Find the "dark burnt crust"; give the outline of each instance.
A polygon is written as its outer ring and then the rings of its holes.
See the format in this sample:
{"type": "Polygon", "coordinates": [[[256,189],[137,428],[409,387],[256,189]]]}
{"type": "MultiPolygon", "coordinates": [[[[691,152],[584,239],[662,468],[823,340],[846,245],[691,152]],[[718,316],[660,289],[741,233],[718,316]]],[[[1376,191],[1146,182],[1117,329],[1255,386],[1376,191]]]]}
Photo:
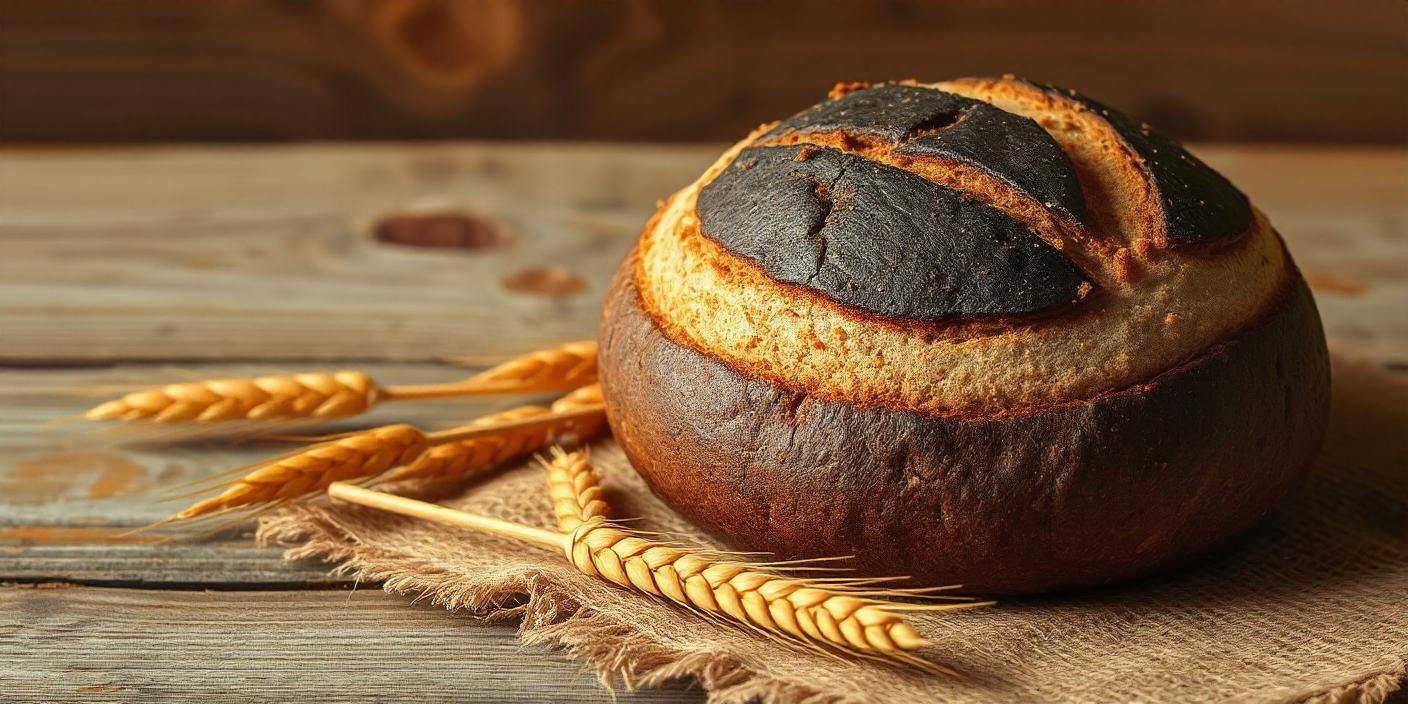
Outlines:
{"type": "Polygon", "coordinates": [[[1255,221],[1249,199],[1227,179],[1186,150],[1179,142],[1124,114],[1075,91],[1048,84],[1038,84],[1022,79],[1015,79],[1049,95],[1079,104],[1104,120],[1141,161],[1143,169],[1158,193],[1166,239],[1170,245],[1210,245],[1237,238],[1249,230],[1255,221]]]}
{"type": "Polygon", "coordinates": [[[904,170],[824,146],[748,147],[698,194],[697,211],[703,234],[732,253],[755,262],[775,281],[809,287],[844,305],[872,314],[933,321],[956,316],[1023,315],[1069,307],[1093,287],[1086,275],[1049,244],[1004,213],[904,170]]]}
{"type": "MultiPolygon", "coordinates": [[[[1109,298],[1107,290],[1096,287],[1081,298],[1078,306],[1023,315],[954,316],[938,320],[922,320],[867,312],[840,304],[818,291],[799,285],[774,280],[754,261],[742,258],[736,258],[727,265],[732,268],[749,270],[779,288],[783,295],[816,306],[821,306],[851,321],[883,327],[908,334],[927,342],[943,341],[958,342],[1001,334],[1020,329],[1039,337],[1049,325],[1077,325],[1085,318],[1104,314],[1109,298]]],[[[626,260],[634,269],[637,277],[644,276],[638,251],[634,248],[626,260]]],[[[648,220],[643,232],[652,233],[658,228],[665,209],[661,208],[648,220]]],[[[697,227],[687,227],[685,237],[697,236],[717,247],[711,239],[702,236],[697,227]]]]}
{"type": "Polygon", "coordinates": [[[884,84],[850,91],[816,105],[778,124],[762,137],[764,141],[790,133],[804,134],[840,131],[890,144],[898,154],[919,157],[944,157],[976,166],[1078,224],[1086,223],[1086,207],[1071,162],[1062,149],[1034,120],[996,108],[986,103],[928,87],[902,84],[884,84]]]}
{"type": "Polygon", "coordinates": [[[629,258],[612,282],[600,327],[600,366],[610,423],[628,457],[657,494],[682,513],[740,549],[771,550],[783,557],[859,555],[858,568],[869,574],[907,574],[926,584],[962,582],[978,593],[1025,593],[1073,588],[1128,578],[1180,561],[1238,534],[1277,503],[1300,477],[1319,446],[1328,408],[1328,361],[1315,307],[1297,273],[1258,321],[1199,358],[1135,388],[1014,418],[946,418],[818,400],[741,374],[714,359],[668,340],[640,306],[629,258]]]}

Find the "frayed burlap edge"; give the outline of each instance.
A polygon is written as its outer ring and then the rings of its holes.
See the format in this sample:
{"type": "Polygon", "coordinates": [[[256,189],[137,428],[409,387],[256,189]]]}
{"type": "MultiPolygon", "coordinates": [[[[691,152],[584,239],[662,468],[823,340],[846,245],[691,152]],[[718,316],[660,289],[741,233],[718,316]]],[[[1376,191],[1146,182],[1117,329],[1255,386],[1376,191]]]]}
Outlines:
{"type": "Polygon", "coordinates": [[[1377,669],[1352,682],[1327,690],[1308,693],[1291,701],[1309,704],[1382,704],[1393,694],[1408,684],[1408,660],[1400,660],[1381,669],[1377,669]]]}
{"type": "Polygon", "coordinates": [[[710,704],[761,702],[765,704],[834,704],[848,699],[759,673],[731,658],[709,653],[675,653],[641,637],[628,625],[601,616],[551,580],[530,573],[490,585],[447,571],[435,569],[402,555],[375,555],[377,566],[371,566],[366,546],[350,547],[356,540],[332,513],[318,506],[296,505],[283,512],[261,518],[256,537],[259,546],[285,545],[285,560],[316,559],[335,564],[331,573],[361,582],[380,583],[387,593],[412,597],[412,603],[426,602],[450,610],[462,610],[492,623],[521,619],[517,634],[522,644],[551,647],[591,668],[604,688],[646,689],[692,678],[703,688],[710,704]],[[321,529],[321,538],[309,528],[315,525],[321,529]],[[344,536],[348,541],[339,543],[333,536],[344,536]]]}

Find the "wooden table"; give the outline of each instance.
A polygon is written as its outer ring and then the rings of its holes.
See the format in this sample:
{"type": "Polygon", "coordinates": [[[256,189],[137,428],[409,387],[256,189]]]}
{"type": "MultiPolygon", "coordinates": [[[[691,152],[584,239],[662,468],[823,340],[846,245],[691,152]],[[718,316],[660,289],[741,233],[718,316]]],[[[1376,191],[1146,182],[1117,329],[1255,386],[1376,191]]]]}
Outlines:
{"type": "MultiPolygon", "coordinates": [[[[660,197],[691,179],[719,150],[715,147],[430,144],[426,145],[0,150],[0,583],[0,689],[10,701],[151,701],[199,695],[206,701],[434,699],[565,702],[606,700],[593,677],[559,656],[516,644],[511,626],[492,626],[349,583],[319,564],[283,563],[277,551],[252,548],[248,526],[189,543],[157,543],[122,531],[167,515],[179,505],[155,501],[151,490],[272,454],[269,443],[132,444],[153,439],[52,420],[80,412],[108,387],[201,376],[354,367],[403,384],[453,379],[470,366],[561,340],[590,337],[607,275],[660,197]],[[385,217],[408,211],[455,211],[464,217],[441,227],[385,226],[385,217]],[[456,244],[429,248],[387,242],[387,238],[456,244]]],[[[1332,345],[1408,374],[1408,151],[1207,146],[1197,151],[1244,188],[1276,224],[1314,287],[1332,345]]],[[[357,422],[434,422],[476,414],[515,400],[388,405],[357,422]]],[[[678,690],[631,693],[621,701],[698,700],[698,694],[678,690]]]]}

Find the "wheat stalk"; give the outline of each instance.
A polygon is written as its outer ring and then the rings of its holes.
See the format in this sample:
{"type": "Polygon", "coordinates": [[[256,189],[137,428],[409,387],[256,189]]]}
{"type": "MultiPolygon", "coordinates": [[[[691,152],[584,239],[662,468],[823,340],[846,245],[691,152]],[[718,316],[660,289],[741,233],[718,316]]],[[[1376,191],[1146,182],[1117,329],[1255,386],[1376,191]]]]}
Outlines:
{"type": "Polygon", "coordinates": [[[521,355],[457,383],[419,386],[405,386],[390,388],[384,391],[385,398],[404,399],[477,394],[567,391],[597,381],[597,344],[594,340],[566,343],[559,347],[521,355]]]}
{"type": "Polygon", "coordinates": [[[519,393],[572,390],[596,380],[596,342],[584,341],[522,355],[461,381],[443,384],[380,387],[368,374],[351,370],[249,378],[232,378],[181,383],[136,391],[88,410],[83,417],[89,420],[142,420],[156,422],[207,422],[241,420],[325,419],[356,415],[383,401],[505,393],[519,393]]]}
{"type": "Polygon", "coordinates": [[[514,456],[538,449],[551,438],[570,431],[582,436],[604,427],[600,386],[594,384],[570,393],[548,407],[528,406],[482,417],[460,427],[429,433],[406,424],[381,427],[324,442],[272,460],[235,479],[220,494],[201,501],[175,515],[173,519],[189,519],[224,510],[262,505],[323,491],[331,482],[374,477],[394,469],[385,480],[443,477],[489,467],[514,456]]]}
{"type": "Polygon", "coordinates": [[[293,418],[331,418],[358,414],[370,408],[378,399],[378,387],[366,373],[346,370],[337,372],[222,379],[182,383],[133,392],[90,409],[83,416],[90,420],[146,420],[158,422],[253,420],[293,418]]]}
{"type": "MultiPolygon", "coordinates": [[[[595,435],[605,426],[604,414],[597,413],[583,417],[565,419],[562,423],[525,426],[514,432],[505,432],[436,445],[423,454],[414,462],[398,468],[383,477],[384,481],[440,478],[450,476],[461,477],[540,449],[551,439],[566,432],[573,432],[580,440],[595,435]]],[[[464,427],[473,428],[518,421],[523,421],[602,408],[603,401],[600,384],[591,384],[566,395],[548,406],[523,406],[478,419],[464,427]]]]}
{"type": "Polygon", "coordinates": [[[175,519],[188,519],[227,509],[268,503],[297,497],[323,490],[332,482],[374,475],[393,467],[412,461],[428,448],[429,439],[423,431],[408,425],[389,425],[320,444],[269,463],[235,480],[220,494],[201,501],[177,514],[175,519]]]}
{"type": "MultiPolygon", "coordinates": [[[[438,522],[469,527],[555,548],[579,571],[629,589],[660,597],[697,611],[814,647],[824,646],[863,656],[896,659],[928,670],[951,671],[909,653],[930,644],[901,617],[903,611],[954,609],[982,605],[978,603],[912,605],[873,599],[857,588],[780,575],[760,565],[714,557],[713,553],[657,543],[606,522],[606,506],[596,473],[584,451],[566,453],[558,450],[544,463],[559,533],[340,483],[329,486],[329,494],[337,499],[438,522]]],[[[915,591],[879,590],[881,594],[914,596],[915,591]]]]}
{"type": "MultiPolygon", "coordinates": [[[[856,595],[854,591],[832,585],[823,587],[808,580],[783,576],[746,562],[712,559],[699,551],[660,544],[608,523],[599,480],[584,450],[568,453],[557,450],[544,465],[559,529],[570,537],[563,548],[570,562],[581,572],[712,614],[721,615],[768,632],[781,633],[807,643],[825,645],[866,654],[893,655],[928,645],[895,610],[905,606],[856,595]]],[[[940,608],[965,608],[974,604],[944,604],[940,608]]]]}

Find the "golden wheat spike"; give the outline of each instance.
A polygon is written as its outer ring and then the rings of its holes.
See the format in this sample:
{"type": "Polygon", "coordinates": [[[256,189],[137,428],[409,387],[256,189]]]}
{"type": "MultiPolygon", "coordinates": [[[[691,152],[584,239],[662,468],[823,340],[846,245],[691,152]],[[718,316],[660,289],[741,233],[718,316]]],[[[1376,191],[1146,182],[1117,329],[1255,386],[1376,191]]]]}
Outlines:
{"type": "MultiPolygon", "coordinates": [[[[584,453],[557,453],[545,464],[560,526],[575,526],[563,534],[339,483],[330,486],[329,495],[341,500],[429,520],[473,528],[558,549],[577,570],[635,591],[662,597],[698,611],[810,646],[824,645],[847,652],[896,660],[932,670],[948,670],[908,654],[928,644],[898,613],[909,606],[845,593],[804,579],[785,577],[744,562],[713,559],[709,553],[659,544],[630,531],[607,524],[595,474],[584,453]]],[[[957,604],[916,608],[962,608],[969,605],[957,604]]]]}
{"type": "Polygon", "coordinates": [[[201,501],[176,515],[176,519],[189,519],[222,510],[259,504],[265,504],[321,491],[333,482],[374,475],[393,467],[412,461],[428,447],[429,441],[425,433],[409,425],[392,425],[374,429],[317,445],[307,450],[286,456],[261,467],[235,480],[219,495],[201,501]]]}
{"type": "MultiPolygon", "coordinates": [[[[569,431],[582,440],[601,432],[605,424],[604,414],[596,413],[587,416],[565,417],[558,423],[522,427],[516,430],[435,445],[414,462],[396,469],[383,477],[383,481],[417,480],[448,477],[463,477],[538,450],[554,438],[569,431]]],[[[602,394],[600,384],[592,384],[571,392],[548,406],[523,406],[478,419],[463,427],[474,428],[602,408],[602,394]]]]}
{"type": "Polygon", "coordinates": [[[594,340],[566,343],[559,347],[530,353],[516,357],[457,383],[417,386],[402,386],[385,389],[382,396],[387,399],[407,399],[480,394],[567,391],[597,381],[597,344],[594,340]]]}
{"type": "Polygon", "coordinates": [[[357,415],[383,401],[486,394],[567,391],[596,381],[596,342],[584,341],[522,355],[462,381],[441,384],[380,387],[368,374],[351,370],[189,382],[136,391],[88,410],[83,417],[89,420],[140,420],[163,423],[250,420],[324,419],[357,415]]]}
{"type": "Polygon", "coordinates": [[[558,518],[559,531],[569,533],[588,520],[605,517],[607,508],[596,473],[590,464],[586,450],[568,453],[555,446],[551,454],[551,459],[543,463],[548,475],[549,497],[558,518]]]}
{"type": "Polygon", "coordinates": [[[297,418],[331,418],[358,414],[370,408],[378,399],[378,387],[366,373],[346,370],[337,372],[222,379],[174,384],[130,393],[118,399],[104,403],[87,411],[83,416],[90,420],[146,420],[158,422],[253,420],[297,418]]]}
{"type": "Polygon", "coordinates": [[[660,596],[709,613],[720,614],[767,631],[779,632],[808,643],[824,643],[838,648],[885,654],[916,649],[929,644],[891,610],[895,604],[835,591],[803,579],[785,577],[746,562],[709,559],[702,551],[663,545],[607,523],[606,507],[597,475],[584,450],[568,453],[558,450],[544,464],[559,529],[571,536],[564,548],[567,557],[578,570],[633,589],[660,596]]]}
{"type": "Polygon", "coordinates": [[[551,438],[571,431],[581,437],[599,431],[605,423],[599,385],[590,385],[565,396],[549,407],[531,406],[483,417],[465,425],[429,434],[408,425],[385,426],[320,443],[255,466],[254,470],[229,482],[221,494],[201,501],[172,517],[176,520],[189,519],[228,509],[266,505],[319,492],[335,481],[374,478],[393,469],[383,480],[439,478],[461,475],[493,466],[505,460],[539,449],[551,438]]]}
{"type": "Polygon", "coordinates": [[[692,554],[689,550],[660,544],[635,536],[629,531],[606,524],[604,518],[594,517],[574,528],[564,552],[578,570],[626,587],[660,596],[709,613],[720,614],[767,631],[779,632],[808,643],[822,643],[842,649],[881,654],[919,649],[929,643],[895,612],[896,605],[813,585],[805,579],[786,577],[736,561],[714,561],[692,554]]]}

